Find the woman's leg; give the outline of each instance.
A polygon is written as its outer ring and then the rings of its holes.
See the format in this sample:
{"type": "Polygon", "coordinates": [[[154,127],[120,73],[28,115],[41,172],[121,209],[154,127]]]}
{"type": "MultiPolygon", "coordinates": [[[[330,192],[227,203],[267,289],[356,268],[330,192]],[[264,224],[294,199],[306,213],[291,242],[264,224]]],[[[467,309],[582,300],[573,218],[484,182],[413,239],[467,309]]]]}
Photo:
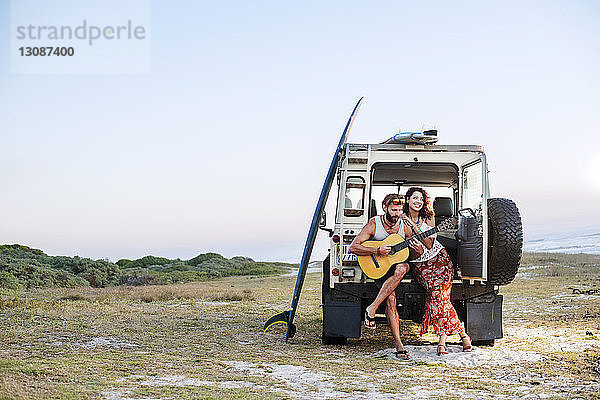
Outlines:
{"type": "MultiPolygon", "coordinates": [[[[448,335],[456,333],[464,332],[464,327],[460,320],[451,302],[452,279],[453,269],[452,263],[446,251],[442,249],[437,256],[427,262],[427,266],[429,270],[430,286],[426,288],[431,305],[430,310],[430,318],[431,322],[434,326],[436,333],[448,335]],[[433,282],[436,282],[435,287],[433,282]]],[[[440,344],[445,345],[445,338],[440,344]]]]}
{"type": "Polygon", "coordinates": [[[465,330],[464,329],[459,332],[463,347],[463,352],[468,352],[472,351],[472,345],[470,337],[466,334],[465,330]]]}
{"type": "Polygon", "coordinates": [[[439,341],[437,349],[437,355],[443,355],[448,354],[446,346],[446,343],[447,337],[445,333],[441,333],[439,336],[439,341]]]}

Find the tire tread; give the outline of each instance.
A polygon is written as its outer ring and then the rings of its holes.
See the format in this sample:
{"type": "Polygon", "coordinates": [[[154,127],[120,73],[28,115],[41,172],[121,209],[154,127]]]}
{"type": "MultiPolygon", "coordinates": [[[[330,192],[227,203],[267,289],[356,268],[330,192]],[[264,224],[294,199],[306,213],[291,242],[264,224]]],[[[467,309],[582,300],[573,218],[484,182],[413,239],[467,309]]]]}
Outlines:
{"type": "Polygon", "coordinates": [[[488,263],[488,283],[499,285],[506,285],[513,281],[519,268],[522,252],[523,236],[522,223],[519,211],[516,205],[512,200],[504,198],[490,198],[488,201],[488,236],[489,240],[488,263]]]}

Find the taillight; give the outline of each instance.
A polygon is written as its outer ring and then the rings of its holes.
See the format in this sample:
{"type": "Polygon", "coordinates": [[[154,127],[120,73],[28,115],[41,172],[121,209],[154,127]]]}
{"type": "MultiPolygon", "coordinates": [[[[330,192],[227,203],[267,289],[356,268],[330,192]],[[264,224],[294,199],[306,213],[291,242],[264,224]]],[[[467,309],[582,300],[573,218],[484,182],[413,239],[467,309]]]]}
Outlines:
{"type": "Polygon", "coordinates": [[[340,241],[340,236],[336,234],[337,235],[333,235],[332,237],[332,241],[335,243],[339,243],[340,241]]]}
{"type": "Polygon", "coordinates": [[[339,274],[339,270],[338,268],[334,268],[333,270],[332,268],[332,272],[331,270],[333,276],[338,276],[339,274]]]}

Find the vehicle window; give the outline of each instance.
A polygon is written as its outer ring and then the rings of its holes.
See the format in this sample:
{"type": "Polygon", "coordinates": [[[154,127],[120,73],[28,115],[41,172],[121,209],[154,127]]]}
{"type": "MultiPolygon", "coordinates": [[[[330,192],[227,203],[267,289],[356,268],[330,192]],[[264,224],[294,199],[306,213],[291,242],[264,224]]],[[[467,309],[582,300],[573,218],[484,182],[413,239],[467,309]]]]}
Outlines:
{"type": "MultiPolygon", "coordinates": [[[[398,188],[393,186],[372,186],[371,198],[375,200],[376,208],[378,214],[383,214],[382,206],[381,203],[385,196],[390,193],[398,193],[398,188]]],[[[418,185],[426,190],[430,198],[430,205],[432,206],[436,197],[445,197],[454,198],[452,187],[429,186],[425,185],[418,185]]],[[[399,193],[403,197],[406,192],[411,186],[407,186],[405,187],[401,187],[399,193]]]]}
{"type": "Polygon", "coordinates": [[[463,185],[462,208],[470,208],[477,213],[482,211],[483,186],[482,173],[482,162],[478,162],[463,169],[463,185]]]}
{"type": "Polygon", "coordinates": [[[344,216],[361,216],[364,212],[364,204],[365,180],[361,177],[351,176],[347,178],[344,202],[344,216]]]}

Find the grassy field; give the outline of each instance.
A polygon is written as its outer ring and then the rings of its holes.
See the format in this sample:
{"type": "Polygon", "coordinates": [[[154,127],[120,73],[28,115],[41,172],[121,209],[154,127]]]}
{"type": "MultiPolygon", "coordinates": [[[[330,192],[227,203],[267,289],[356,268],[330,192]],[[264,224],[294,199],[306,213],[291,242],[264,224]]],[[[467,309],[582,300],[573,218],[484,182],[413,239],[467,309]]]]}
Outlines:
{"type": "Polygon", "coordinates": [[[417,325],[403,321],[404,340],[416,361],[409,364],[400,363],[388,356],[392,341],[385,325],[379,326],[374,334],[350,341],[347,346],[325,346],[321,344],[320,274],[308,274],[296,318],[298,332],[288,345],[283,342],[284,332],[281,327],[262,333],[262,323],[273,314],[288,309],[295,277],[230,277],[215,281],[164,286],[23,290],[0,290],[0,398],[66,398],[133,399],[218,398],[246,399],[331,398],[383,399],[404,398],[449,399],[469,398],[476,399],[600,398],[600,291],[600,256],[530,253],[524,255],[521,269],[514,282],[500,290],[504,297],[504,337],[491,348],[476,348],[473,353],[459,353],[458,337],[451,338],[450,355],[442,358],[433,355],[435,336],[418,337],[417,325]]]}

